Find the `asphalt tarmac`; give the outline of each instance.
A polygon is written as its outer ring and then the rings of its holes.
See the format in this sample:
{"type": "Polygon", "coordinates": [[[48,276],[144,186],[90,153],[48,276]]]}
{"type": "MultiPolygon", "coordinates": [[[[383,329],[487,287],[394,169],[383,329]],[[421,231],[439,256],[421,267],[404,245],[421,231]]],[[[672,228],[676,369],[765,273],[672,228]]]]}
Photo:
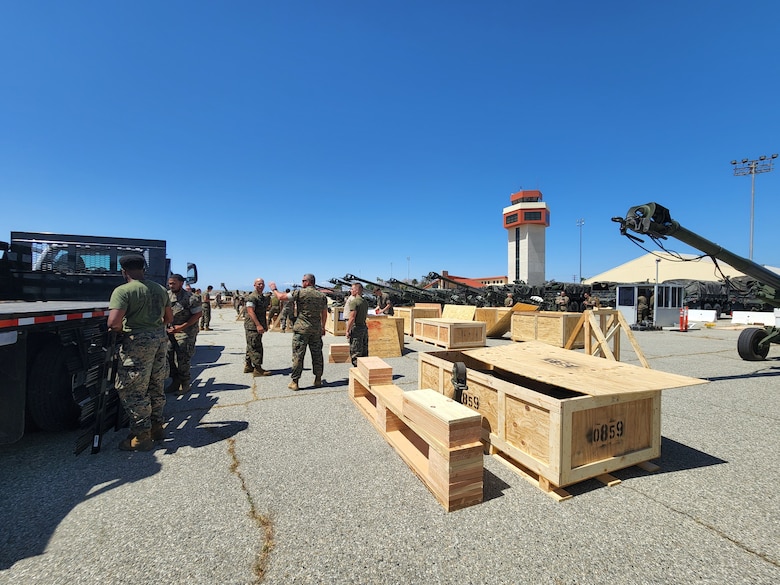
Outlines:
{"type": "MultiPolygon", "coordinates": [[[[558,503],[492,457],[484,457],[484,503],[448,514],[348,398],[348,364],[325,364],[325,386],[315,390],[308,357],[299,393],[288,390],[292,335],[279,332],[265,334],[265,367],[275,374],[258,379],[243,373],[244,335],[233,309],[213,310],[212,331],[200,332],[193,367],[193,390],[183,397],[170,397],[167,407],[169,438],[149,453],[123,453],[116,448],[127,432],[108,432],[99,455],[71,454],[77,433],[31,433],[15,444],[0,447],[0,584],[132,584],[147,583],[192,584],[415,584],[780,583],[780,464],[777,445],[780,440],[780,349],[774,345],[766,362],[743,362],[735,352],[739,330],[722,320],[716,328],[687,331],[639,331],[634,333],[652,369],[707,379],[710,383],[663,392],[661,469],[654,474],[634,467],[612,473],[623,481],[612,488],[592,479],[568,488],[573,498],[558,503]]],[[[440,350],[407,337],[404,356],[385,360],[393,367],[394,383],[406,390],[417,389],[418,352],[440,350]]],[[[621,361],[639,364],[625,342],[621,361]]],[[[343,337],[325,336],[326,345],[345,342],[343,337]]],[[[488,344],[513,343],[505,338],[488,344]]]]}

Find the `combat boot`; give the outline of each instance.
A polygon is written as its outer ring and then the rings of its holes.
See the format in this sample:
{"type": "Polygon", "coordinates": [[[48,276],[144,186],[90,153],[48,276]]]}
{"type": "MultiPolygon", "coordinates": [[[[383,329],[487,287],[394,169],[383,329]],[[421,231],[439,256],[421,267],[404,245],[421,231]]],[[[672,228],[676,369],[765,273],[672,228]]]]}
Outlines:
{"type": "Polygon", "coordinates": [[[254,367],[250,364],[252,363],[245,363],[244,369],[243,372],[246,373],[251,373],[254,371],[254,367]]]}
{"type": "Polygon", "coordinates": [[[150,434],[153,441],[161,441],[166,439],[167,435],[165,431],[162,423],[158,422],[152,422],[150,434]]]}
{"type": "Polygon", "coordinates": [[[272,375],[270,371],[262,369],[263,368],[255,368],[253,372],[253,376],[255,377],[264,376],[268,376],[272,375]]]}
{"type": "Polygon", "coordinates": [[[128,437],[119,444],[119,449],[125,451],[149,451],[153,449],[154,445],[151,436],[151,431],[147,430],[136,434],[131,433],[128,437]]]}
{"type": "Polygon", "coordinates": [[[179,389],[175,391],[176,396],[177,395],[183,395],[187,393],[190,389],[190,381],[191,380],[187,379],[186,380],[182,379],[181,381],[180,379],[180,385],[179,389]]]}
{"type": "Polygon", "coordinates": [[[295,379],[288,384],[288,388],[294,391],[298,391],[299,389],[298,383],[295,379]]]}
{"type": "Polygon", "coordinates": [[[181,380],[177,377],[173,377],[170,385],[165,388],[165,393],[168,394],[174,393],[178,393],[181,386],[181,380]]]}
{"type": "Polygon", "coordinates": [[[319,388],[323,386],[322,376],[315,376],[314,385],[315,388],[319,388]]]}

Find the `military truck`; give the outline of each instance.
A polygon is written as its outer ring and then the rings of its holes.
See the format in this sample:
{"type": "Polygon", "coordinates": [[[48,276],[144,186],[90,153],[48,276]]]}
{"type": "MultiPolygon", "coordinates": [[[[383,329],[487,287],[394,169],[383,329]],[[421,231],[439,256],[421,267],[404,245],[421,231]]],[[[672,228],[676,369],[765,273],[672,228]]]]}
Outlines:
{"type": "MultiPolygon", "coordinates": [[[[78,440],[75,450],[79,452],[92,442],[93,452],[99,449],[100,436],[111,426],[121,427],[123,414],[113,387],[114,345],[106,326],[109,298],[114,288],[125,282],[117,259],[128,253],[143,254],[147,264],[147,277],[165,286],[170,272],[170,261],[166,255],[166,242],[162,240],[73,235],[32,232],[12,232],[10,242],[0,242],[0,405],[0,445],[20,440],[26,429],[35,428],[46,431],[59,431],[81,425],[88,429],[78,440]]],[[[197,265],[188,263],[186,279],[191,283],[197,282],[197,265]]]]}

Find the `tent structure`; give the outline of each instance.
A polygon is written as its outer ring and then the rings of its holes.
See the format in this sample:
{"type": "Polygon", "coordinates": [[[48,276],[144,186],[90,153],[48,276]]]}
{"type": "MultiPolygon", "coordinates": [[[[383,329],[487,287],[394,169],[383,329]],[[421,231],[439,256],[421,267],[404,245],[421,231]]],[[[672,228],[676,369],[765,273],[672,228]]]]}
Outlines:
{"type": "MultiPolygon", "coordinates": [[[[685,279],[707,281],[722,281],[724,275],[729,278],[745,275],[723,262],[713,262],[711,258],[707,257],[700,258],[692,254],[684,254],[674,255],[664,252],[649,253],[623,264],[584,280],[585,285],[597,282],[635,283],[640,282],[654,283],[657,275],[659,283],[671,280],[685,279]]],[[[780,268],[766,266],[771,270],[780,274],[780,268]]]]}

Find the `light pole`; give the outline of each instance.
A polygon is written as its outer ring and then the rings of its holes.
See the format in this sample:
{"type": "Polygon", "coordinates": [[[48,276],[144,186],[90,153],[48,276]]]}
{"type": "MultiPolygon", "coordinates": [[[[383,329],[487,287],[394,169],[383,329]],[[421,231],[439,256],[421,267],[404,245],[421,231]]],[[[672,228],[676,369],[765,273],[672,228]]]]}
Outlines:
{"type": "Polygon", "coordinates": [[[734,160],[730,162],[734,167],[734,175],[737,176],[751,175],[751,195],[750,226],[749,259],[753,261],[753,244],[754,222],[755,175],[759,173],[769,172],[773,170],[774,159],[778,158],[778,154],[773,154],[769,157],[762,155],[758,159],[750,160],[745,158],[740,161],[734,160]]]}
{"type": "Polygon", "coordinates": [[[659,270],[660,258],[655,258],[656,265],[656,269],[654,291],[653,300],[653,326],[656,326],[657,319],[658,297],[658,285],[659,275],[658,277],[659,270]]]}
{"type": "Polygon", "coordinates": [[[583,218],[577,220],[576,224],[579,228],[579,283],[582,283],[582,228],[585,222],[583,218]]]}

